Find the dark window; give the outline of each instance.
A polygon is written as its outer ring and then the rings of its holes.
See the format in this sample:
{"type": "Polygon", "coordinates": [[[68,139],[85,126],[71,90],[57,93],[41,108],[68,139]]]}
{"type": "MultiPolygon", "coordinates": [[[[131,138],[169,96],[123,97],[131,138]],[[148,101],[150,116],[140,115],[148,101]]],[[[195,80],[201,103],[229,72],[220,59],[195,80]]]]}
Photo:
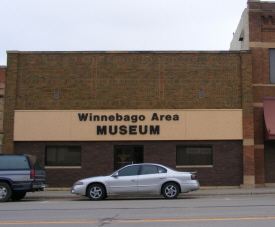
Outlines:
{"type": "Polygon", "coordinates": [[[119,171],[118,170],[118,175],[121,176],[129,176],[138,175],[138,171],[140,166],[138,165],[136,166],[132,166],[126,167],[123,169],[119,171]]]}
{"type": "Polygon", "coordinates": [[[48,166],[81,166],[81,147],[77,146],[50,146],[46,147],[46,161],[45,165],[48,166]]]}
{"type": "Polygon", "coordinates": [[[199,98],[204,98],[205,94],[204,90],[202,89],[200,89],[199,92],[199,98]]]}
{"type": "Polygon", "coordinates": [[[178,146],[177,149],[176,160],[176,164],[179,165],[184,165],[188,166],[189,165],[193,166],[200,165],[213,165],[213,161],[212,155],[213,157],[212,147],[190,147],[178,146]]]}
{"type": "Polygon", "coordinates": [[[153,165],[143,165],[141,173],[141,175],[151,174],[166,173],[167,171],[167,170],[159,166],[153,165]]]}
{"type": "Polygon", "coordinates": [[[270,82],[271,84],[275,84],[275,49],[270,49],[269,52],[269,59],[270,75],[270,82]]]}
{"type": "Polygon", "coordinates": [[[54,94],[53,97],[55,98],[59,98],[59,90],[54,90],[54,94]]]}
{"type": "Polygon", "coordinates": [[[143,163],[143,147],[141,146],[115,146],[114,149],[114,168],[115,170],[121,168],[126,165],[132,164],[143,163]]]}
{"type": "Polygon", "coordinates": [[[30,169],[30,167],[28,159],[26,156],[12,156],[6,155],[8,156],[1,156],[0,159],[0,169],[3,170],[23,170],[30,169]]]}

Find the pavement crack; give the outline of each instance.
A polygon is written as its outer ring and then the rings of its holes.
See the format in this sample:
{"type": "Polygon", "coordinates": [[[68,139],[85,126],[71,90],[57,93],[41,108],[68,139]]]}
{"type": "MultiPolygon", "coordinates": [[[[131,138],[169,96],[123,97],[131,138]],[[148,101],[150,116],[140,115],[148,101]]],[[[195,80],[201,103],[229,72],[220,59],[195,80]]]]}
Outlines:
{"type": "Polygon", "coordinates": [[[114,216],[115,217],[100,219],[99,221],[99,225],[97,226],[101,227],[107,224],[112,224],[110,223],[117,219],[119,215],[120,215],[126,210],[128,209],[121,209],[123,210],[114,216]]]}

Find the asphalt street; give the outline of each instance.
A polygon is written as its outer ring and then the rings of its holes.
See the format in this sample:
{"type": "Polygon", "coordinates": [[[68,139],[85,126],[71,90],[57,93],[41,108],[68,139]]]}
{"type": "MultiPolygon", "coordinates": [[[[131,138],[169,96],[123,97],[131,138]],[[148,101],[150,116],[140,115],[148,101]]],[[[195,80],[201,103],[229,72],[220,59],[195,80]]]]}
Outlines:
{"type": "Polygon", "coordinates": [[[252,227],[265,226],[273,226],[275,218],[274,188],[240,189],[206,189],[181,195],[178,199],[172,200],[167,200],[162,197],[146,198],[129,198],[123,199],[119,196],[118,199],[111,197],[102,201],[95,201],[91,202],[88,198],[74,195],[71,195],[69,191],[49,191],[33,193],[29,194],[26,198],[19,202],[13,201],[1,204],[0,209],[0,226],[20,227],[35,226],[43,227],[50,226],[93,226],[97,227],[108,226],[118,227],[127,226],[135,226],[139,227],[143,226],[158,227],[174,226],[197,227],[205,226],[214,227],[248,226],[252,227]]]}

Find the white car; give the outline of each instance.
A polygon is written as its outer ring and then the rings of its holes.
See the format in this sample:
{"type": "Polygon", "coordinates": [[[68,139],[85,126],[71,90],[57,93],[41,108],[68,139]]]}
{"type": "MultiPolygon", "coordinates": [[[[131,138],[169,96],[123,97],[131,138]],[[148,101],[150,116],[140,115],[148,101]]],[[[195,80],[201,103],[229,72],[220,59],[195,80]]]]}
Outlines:
{"type": "Polygon", "coordinates": [[[178,194],[198,190],[200,187],[196,174],[191,172],[180,172],[159,164],[151,164],[144,163],[140,164],[134,164],[125,166],[110,175],[106,176],[93,177],[80,180],[75,182],[71,190],[71,193],[84,196],[88,196],[91,200],[100,200],[112,195],[136,195],[161,194],[168,199],[173,199],[177,198],[178,194]]]}

